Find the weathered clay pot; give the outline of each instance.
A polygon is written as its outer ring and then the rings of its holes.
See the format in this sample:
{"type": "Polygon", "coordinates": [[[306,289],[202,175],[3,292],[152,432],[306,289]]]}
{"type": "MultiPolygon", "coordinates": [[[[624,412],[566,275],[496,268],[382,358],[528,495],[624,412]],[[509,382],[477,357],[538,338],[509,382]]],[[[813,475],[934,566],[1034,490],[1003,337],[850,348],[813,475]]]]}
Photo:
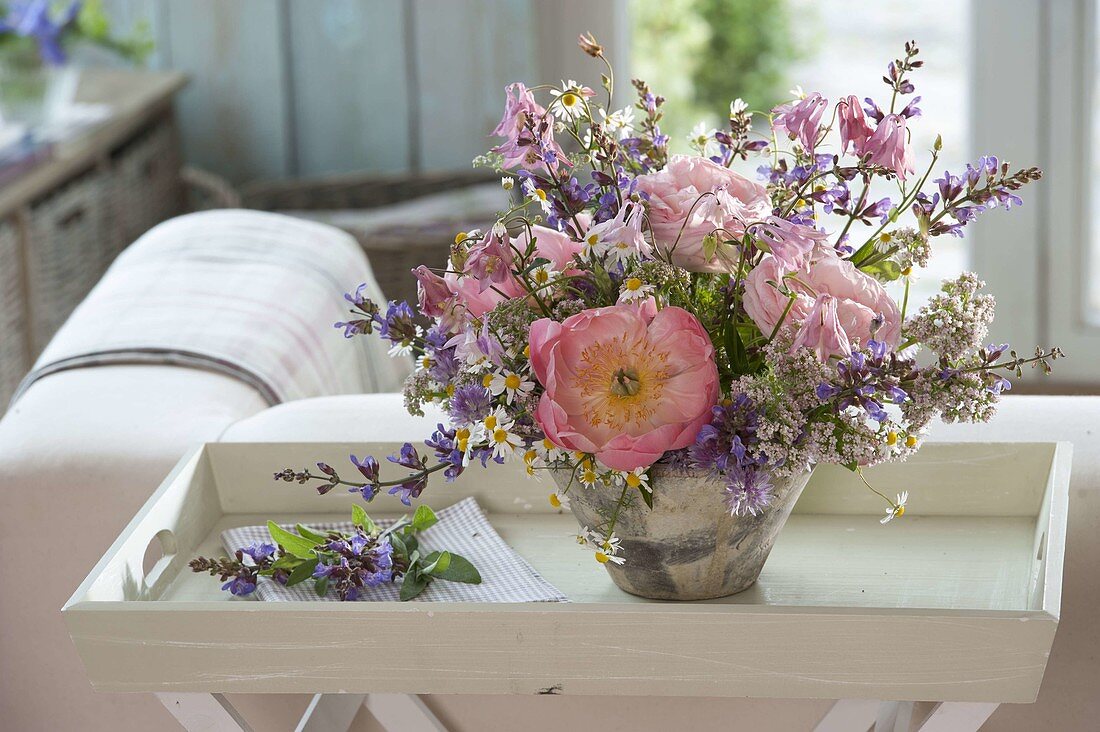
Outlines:
{"type": "MultiPolygon", "coordinates": [[[[620,511],[614,531],[621,541],[625,565],[604,564],[613,581],[622,590],[642,597],[664,600],[700,600],[726,596],[746,590],[757,580],[778,534],[810,477],[810,471],[774,483],[772,503],[757,516],[731,516],[724,503],[721,483],[708,475],[656,465],[649,472],[654,506],[650,510],[638,496],[620,511]]],[[[580,525],[595,528],[605,525],[620,495],[620,490],[606,487],[586,489],[575,481],[568,491],[572,511],[580,525]]],[[[562,489],[569,484],[570,470],[553,470],[554,479],[562,489]]]]}

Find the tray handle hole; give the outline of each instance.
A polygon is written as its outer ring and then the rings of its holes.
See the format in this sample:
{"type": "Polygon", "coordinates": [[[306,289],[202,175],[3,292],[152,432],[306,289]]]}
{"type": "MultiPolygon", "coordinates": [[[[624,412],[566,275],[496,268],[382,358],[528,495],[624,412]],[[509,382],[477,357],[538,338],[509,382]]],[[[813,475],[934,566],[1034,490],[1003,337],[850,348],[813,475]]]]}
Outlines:
{"type": "Polygon", "coordinates": [[[150,541],[144,553],[143,562],[144,582],[147,588],[153,586],[170,563],[177,551],[177,544],[174,534],[169,530],[165,529],[158,532],[150,541]]]}
{"type": "Polygon", "coordinates": [[[1044,558],[1047,541],[1047,535],[1045,531],[1040,538],[1038,545],[1038,549],[1036,557],[1036,561],[1042,561],[1044,558]]]}

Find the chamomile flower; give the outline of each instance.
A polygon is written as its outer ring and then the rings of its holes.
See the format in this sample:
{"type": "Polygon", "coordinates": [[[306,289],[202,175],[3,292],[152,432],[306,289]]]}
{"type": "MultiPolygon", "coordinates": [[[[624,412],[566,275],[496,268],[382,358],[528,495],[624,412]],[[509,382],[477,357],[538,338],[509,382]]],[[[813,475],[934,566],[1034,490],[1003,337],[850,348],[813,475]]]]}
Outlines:
{"type": "Polygon", "coordinates": [[[544,462],[536,449],[530,448],[524,452],[523,461],[526,475],[530,478],[541,481],[541,476],[537,471],[544,466],[544,462]]]}
{"type": "Polygon", "coordinates": [[[553,282],[560,277],[560,273],[554,268],[552,263],[547,263],[531,270],[529,276],[533,284],[539,288],[543,288],[553,282]]]}
{"type": "Polygon", "coordinates": [[[485,385],[490,391],[493,396],[505,395],[507,404],[512,404],[517,395],[522,398],[530,394],[536,384],[513,372],[506,370],[492,375],[486,375],[486,381],[485,385]]]}
{"type": "Polygon", "coordinates": [[[514,187],[515,183],[515,179],[510,176],[503,176],[501,179],[501,185],[503,190],[507,191],[511,191],[514,187]]]}
{"type": "Polygon", "coordinates": [[[589,233],[585,238],[582,244],[582,256],[585,258],[595,257],[596,258],[602,258],[603,254],[607,251],[607,247],[605,243],[601,241],[598,233],[589,233]]]}
{"type": "Polygon", "coordinates": [[[416,370],[418,373],[428,371],[436,364],[433,358],[426,353],[416,360],[416,370]]]}
{"type": "Polygon", "coordinates": [[[558,447],[548,438],[544,438],[539,445],[542,454],[542,458],[548,463],[559,461],[566,457],[567,453],[566,451],[558,447]]]}
{"type": "Polygon", "coordinates": [[[749,109],[748,102],[739,97],[730,102],[730,116],[733,117],[737,116],[749,109]]]}
{"type": "Polygon", "coordinates": [[[654,290],[654,285],[643,283],[638,277],[629,277],[624,280],[619,297],[617,302],[630,302],[644,299],[650,295],[654,290]]]}
{"type": "Polygon", "coordinates": [[[886,514],[880,521],[881,524],[885,524],[891,521],[895,518],[903,516],[905,512],[905,507],[908,497],[908,491],[903,491],[897,495],[897,501],[887,509],[886,514]]]}
{"type": "Polygon", "coordinates": [[[617,134],[620,139],[627,137],[633,131],[634,117],[634,109],[627,107],[610,113],[602,108],[598,109],[604,128],[610,133],[617,134]]]}
{"type": "Polygon", "coordinates": [[[549,215],[552,211],[552,206],[548,199],[545,191],[539,188],[529,178],[522,181],[521,185],[521,189],[527,199],[538,203],[544,214],[549,215]]]}
{"type": "Polygon", "coordinates": [[[577,479],[585,488],[589,489],[593,488],[601,481],[600,476],[596,470],[591,460],[585,458],[581,463],[577,473],[577,479]]]}
{"type": "Polygon", "coordinates": [[[639,467],[632,471],[620,473],[620,477],[627,487],[646,492],[651,492],[651,488],[649,484],[649,477],[644,467],[639,467]]]}
{"type": "Polygon", "coordinates": [[[570,501],[566,493],[560,490],[557,490],[550,494],[548,498],[550,505],[555,508],[560,509],[569,510],[570,506],[570,501]]]}
{"type": "Polygon", "coordinates": [[[687,138],[690,146],[701,153],[705,153],[706,148],[716,131],[712,128],[708,129],[705,123],[701,121],[693,127],[687,138]]]}
{"type": "Polygon", "coordinates": [[[596,561],[602,564],[610,562],[619,565],[625,564],[625,559],[621,554],[621,544],[619,538],[612,534],[604,539],[596,539],[597,546],[595,552],[595,557],[596,561]]]}
{"type": "Polygon", "coordinates": [[[585,108],[584,98],[593,94],[591,90],[584,87],[574,80],[562,81],[559,89],[552,89],[550,94],[556,98],[551,104],[551,108],[555,116],[563,120],[571,120],[583,117],[586,113],[585,108]]]}
{"type": "MultiPolygon", "coordinates": [[[[410,339],[394,342],[388,352],[391,357],[406,357],[412,355],[414,341],[410,339]]],[[[422,328],[416,325],[415,329],[417,337],[422,336],[422,328]]]]}
{"type": "Polygon", "coordinates": [[[484,418],[482,425],[486,440],[494,458],[502,458],[507,460],[515,457],[522,440],[512,431],[514,424],[502,409],[498,409],[484,418]]]}

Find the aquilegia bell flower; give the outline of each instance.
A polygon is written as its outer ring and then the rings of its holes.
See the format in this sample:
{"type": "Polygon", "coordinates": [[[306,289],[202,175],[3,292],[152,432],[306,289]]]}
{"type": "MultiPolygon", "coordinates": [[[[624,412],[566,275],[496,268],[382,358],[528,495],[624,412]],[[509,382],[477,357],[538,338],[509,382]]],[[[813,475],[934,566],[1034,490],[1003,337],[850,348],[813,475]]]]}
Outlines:
{"type": "Polygon", "coordinates": [[[545,389],[535,415],[540,428],[556,446],[591,454],[610,468],[627,471],[649,466],[667,451],[691,445],[718,398],[718,377],[711,340],[695,316],[678,307],[667,307],[657,312],[652,300],[639,305],[625,304],[586,310],[559,323],[549,319],[537,320],[531,327],[529,341],[532,369],[545,389]]]}
{"type": "Polygon", "coordinates": [[[733,269],[731,265],[705,253],[704,239],[718,229],[725,229],[724,238],[743,234],[746,226],[769,215],[772,208],[766,187],[705,158],[694,156],[672,155],[665,168],[657,172],[639,176],[636,181],[638,191],[648,196],[648,220],[656,247],[663,253],[671,253],[673,262],[687,270],[697,272],[719,272],[733,269]]]}

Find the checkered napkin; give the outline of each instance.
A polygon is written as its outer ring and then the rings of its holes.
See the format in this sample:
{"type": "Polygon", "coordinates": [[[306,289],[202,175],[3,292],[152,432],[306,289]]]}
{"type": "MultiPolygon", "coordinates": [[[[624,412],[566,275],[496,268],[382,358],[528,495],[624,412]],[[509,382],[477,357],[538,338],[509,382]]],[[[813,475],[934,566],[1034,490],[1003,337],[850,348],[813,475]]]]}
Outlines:
{"type": "MultiPolygon", "coordinates": [[[[563,602],[569,601],[560,591],[545,580],[497,534],[474,498],[470,497],[437,512],[438,523],[417,535],[423,553],[439,550],[451,551],[468,559],[478,570],[482,578],[482,584],[474,585],[435,580],[412,601],[441,602],[563,602]]],[[[325,597],[318,597],[310,580],[288,588],[266,577],[260,577],[255,595],[258,599],[268,601],[340,601],[331,588],[325,597]]],[[[222,534],[223,545],[231,553],[254,542],[272,541],[266,526],[250,526],[226,530],[222,534]]],[[[399,601],[399,583],[390,583],[366,590],[359,599],[365,601],[399,601]]],[[[309,524],[309,528],[322,533],[327,530],[352,531],[352,522],[309,524]]],[[[377,521],[380,528],[386,528],[393,521],[377,521]]]]}

